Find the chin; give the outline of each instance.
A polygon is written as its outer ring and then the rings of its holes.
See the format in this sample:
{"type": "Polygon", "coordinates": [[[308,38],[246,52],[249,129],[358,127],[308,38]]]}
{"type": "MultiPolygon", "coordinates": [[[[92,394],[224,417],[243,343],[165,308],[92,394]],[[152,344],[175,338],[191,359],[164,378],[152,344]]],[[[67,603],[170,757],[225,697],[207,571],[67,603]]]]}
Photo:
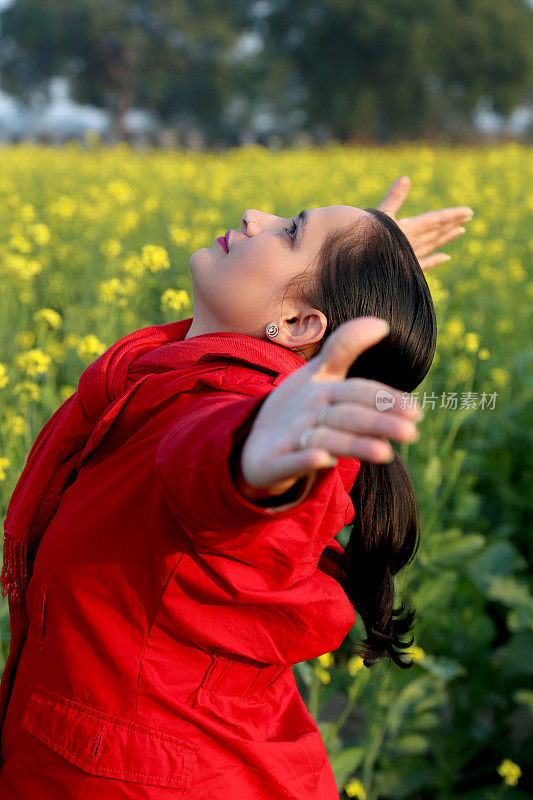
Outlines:
{"type": "Polygon", "coordinates": [[[214,256],[213,248],[204,247],[196,251],[190,256],[189,261],[189,266],[192,266],[195,262],[201,263],[204,261],[211,261],[214,256]]]}

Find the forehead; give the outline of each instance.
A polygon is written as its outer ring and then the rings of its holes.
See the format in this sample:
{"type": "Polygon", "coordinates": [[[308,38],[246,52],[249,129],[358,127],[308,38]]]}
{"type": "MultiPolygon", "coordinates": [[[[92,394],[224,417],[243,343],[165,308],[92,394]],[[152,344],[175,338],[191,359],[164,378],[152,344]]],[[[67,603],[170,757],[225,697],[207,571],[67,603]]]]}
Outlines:
{"type": "Polygon", "coordinates": [[[325,234],[334,228],[352,224],[365,218],[368,213],[359,208],[347,205],[333,205],[309,209],[309,228],[316,234],[325,234]]]}

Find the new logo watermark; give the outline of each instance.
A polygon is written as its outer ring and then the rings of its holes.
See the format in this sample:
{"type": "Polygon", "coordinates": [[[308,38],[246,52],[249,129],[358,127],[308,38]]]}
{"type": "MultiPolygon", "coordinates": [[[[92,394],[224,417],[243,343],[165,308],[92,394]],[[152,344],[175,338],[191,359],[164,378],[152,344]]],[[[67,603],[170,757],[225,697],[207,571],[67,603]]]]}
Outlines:
{"type": "Polygon", "coordinates": [[[396,402],[394,397],[391,393],[386,390],[377,390],[375,401],[377,410],[386,410],[389,408],[393,408],[396,402]]]}

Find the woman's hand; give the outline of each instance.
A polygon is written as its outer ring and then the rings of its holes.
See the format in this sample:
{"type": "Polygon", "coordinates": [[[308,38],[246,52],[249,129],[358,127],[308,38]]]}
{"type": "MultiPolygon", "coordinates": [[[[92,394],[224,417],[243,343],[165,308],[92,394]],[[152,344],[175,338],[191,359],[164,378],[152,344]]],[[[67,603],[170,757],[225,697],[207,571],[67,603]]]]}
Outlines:
{"type": "Polygon", "coordinates": [[[418,407],[400,408],[402,392],[380,382],[361,378],[346,378],[349,369],[359,355],[382,339],[389,331],[387,323],[375,317],[362,317],[342,324],[328,338],[319,354],[289,376],[269,394],[261,407],[243,446],[240,459],[239,485],[249,490],[249,497],[284,494],[299,479],[320,469],[332,466],[331,458],[350,457],[377,463],[389,462],[394,450],[384,436],[399,441],[415,442],[418,432],[414,422],[420,415],[418,407]],[[299,449],[300,437],[303,431],[316,425],[318,412],[327,407],[326,422],[318,426],[309,436],[304,450],[299,449]],[[376,398],[379,391],[388,393],[392,398],[386,410],[378,410],[376,398]]]}
{"type": "Polygon", "coordinates": [[[425,270],[451,259],[449,255],[441,252],[430,255],[433,251],[467,231],[462,225],[472,219],[473,211],[468,207],[454,207],[427,212],[422,214],[397,220],[396,215],[407,196],[411,185],[410,179],[406,176],[401,176],[395,180],[387,192],[378,209],[384,211],[395,220],[408,238],[422,269],[425,270]]]}

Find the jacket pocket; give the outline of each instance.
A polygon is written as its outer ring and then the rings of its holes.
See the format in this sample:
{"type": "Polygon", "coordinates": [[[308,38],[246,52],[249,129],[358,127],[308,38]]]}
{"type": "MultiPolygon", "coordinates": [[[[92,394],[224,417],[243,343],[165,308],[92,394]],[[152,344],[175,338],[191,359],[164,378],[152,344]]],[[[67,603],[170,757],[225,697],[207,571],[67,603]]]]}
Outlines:
{"type": "Polygon", "coordinates": [[[143,784],[181,789],[190,789],[199,746],[164,732],[105,713],[73,701],[40,686],[35,686],[28,702],[22,722],[23,728],[68,761],[92,775],[143,784]]]}

